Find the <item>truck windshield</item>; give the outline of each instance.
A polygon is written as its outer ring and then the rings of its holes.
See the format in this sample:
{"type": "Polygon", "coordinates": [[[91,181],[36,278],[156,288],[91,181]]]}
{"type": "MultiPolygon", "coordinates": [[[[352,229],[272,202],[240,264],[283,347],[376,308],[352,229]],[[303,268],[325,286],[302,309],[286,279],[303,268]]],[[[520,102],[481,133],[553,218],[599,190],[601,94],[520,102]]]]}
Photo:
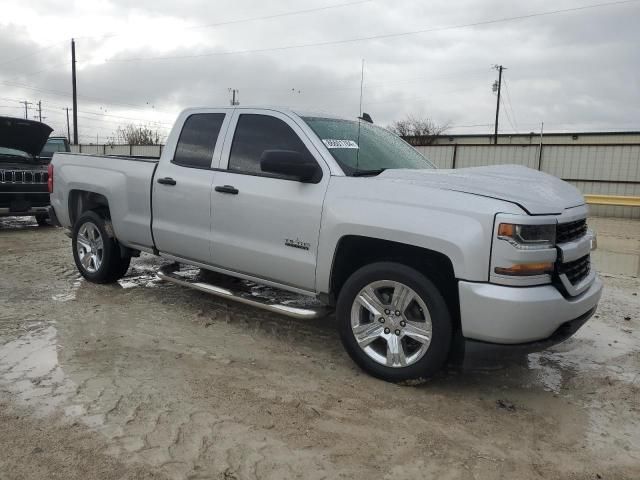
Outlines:
{"type": "Polygon", "coordinates": [[[356,175],[367,172],[378,173],[386,169],[432,169],[437,168],[416,150],[398,136],[383,128],[375,126],[367,122],[317,117],[301,117],[322,141],[347,175],[356,175]]]}
{"type": "Polygon", "coordinates": [[[67,148],[64,139],[53,138],[48,139],[41,152],[39,156],[44,157],[51,158],[55,152],[66,152],[67,148]]]}

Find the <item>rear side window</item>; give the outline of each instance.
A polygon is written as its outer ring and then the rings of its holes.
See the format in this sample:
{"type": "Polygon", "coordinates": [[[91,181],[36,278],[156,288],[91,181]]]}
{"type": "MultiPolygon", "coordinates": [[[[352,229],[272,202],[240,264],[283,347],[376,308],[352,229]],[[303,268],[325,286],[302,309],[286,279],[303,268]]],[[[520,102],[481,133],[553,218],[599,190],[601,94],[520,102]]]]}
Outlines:
{"type": "Polygon", "coordinates": [[[210,168],[216,143],[224,118],[225,114],[221,113],[203,113],[190,115],[186,120],[179,138],[172,163],[187,167],[198,168],[210,168]]]}
{"type": "Polygon", "coordinates": [[[270,176],[274,175],[262,172],[260,162],[264,150],[283,150],[296,151],[302,154],[308,159],[314,159],[298,136],[284,121],[271,116],[255,114],[242,114],[239,118],[233,140],[230,155],[228,169],[232,171],[270,176]]]}

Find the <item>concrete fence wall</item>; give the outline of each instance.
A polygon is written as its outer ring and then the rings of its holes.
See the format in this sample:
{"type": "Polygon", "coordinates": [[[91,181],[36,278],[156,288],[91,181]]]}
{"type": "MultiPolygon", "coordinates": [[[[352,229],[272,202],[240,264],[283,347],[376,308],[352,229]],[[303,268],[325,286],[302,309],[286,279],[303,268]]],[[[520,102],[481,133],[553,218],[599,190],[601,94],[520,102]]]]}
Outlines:
{"type": "Polygon", "coordinates": [[[164,146],[162,145],[108,145],[80,144],[78,145],[71,145],[71,151],[75,153],[81,153],[105,155],[136,156],[160,157],[164,146]]]}
{"type": "MultiPolygon", "coordinates": [[[[542,152],[539,145],[462,145],[436,145],[415,147],[439,168],[459,168],[503,164],[517,164],[544,171],[570,182],[586,194],[640,196],[640,144],[619,144],[604,145],[600,144],[580,145],[542,145],[542,152]]],[[[72,151],[76,152],[107,155],[127,155],[160,157],[163,145],[142,146],[128,145],[72,145],[72,151]]],[[[592,215],[640,219],[640,208],[633,207],[591,205],[592,215]]]]}
{"type": "MultiPolygon", "coordinates": [[[[583,194],[590,194],[640,196],[640,144],[632,145],[597,145],[543,145],[541,151],[539,145],[446,145],[420,146],[416,148],[440,168],[458,168],[502,164],[519,164],[549,173],[565,180],[579,188],[583,194]]],[[[640,219],[640,208],[632,207],[591,205],[591,215],[640,219]]]]}

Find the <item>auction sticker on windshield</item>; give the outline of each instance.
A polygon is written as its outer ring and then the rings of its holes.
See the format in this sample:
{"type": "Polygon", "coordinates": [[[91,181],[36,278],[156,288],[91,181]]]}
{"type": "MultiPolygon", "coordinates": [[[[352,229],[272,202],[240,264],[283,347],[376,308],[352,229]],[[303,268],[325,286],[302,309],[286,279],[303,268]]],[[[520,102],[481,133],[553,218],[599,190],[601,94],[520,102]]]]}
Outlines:
{"type": "Polygon", "coordinates": [[[337,139],[322,139],[322,143],[323,142],[327,148],[334,149],[358,149],[359,147],[357,143],[353,140],[337,139]]]}

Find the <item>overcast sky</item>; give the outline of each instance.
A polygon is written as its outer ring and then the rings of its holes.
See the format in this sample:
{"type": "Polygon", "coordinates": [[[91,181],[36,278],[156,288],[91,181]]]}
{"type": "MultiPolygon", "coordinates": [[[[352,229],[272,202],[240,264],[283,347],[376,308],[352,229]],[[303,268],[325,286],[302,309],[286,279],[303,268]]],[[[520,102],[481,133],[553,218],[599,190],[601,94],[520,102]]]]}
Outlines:
{"type": "Polygon", "coordinates": [[[640,130],[640,1],[536,16],[530,15],[597,4],[599,0],[546,0],[522,2],[490,0],[312,0],[305,2],[289,0],[135,0],[75,0],[2,1],[0,21],[0,115],[24,116],[23,100],[30,102],[29,117],[37,117],[36,104],[41,99],[44,120],[59,134],[66,134],[65,107],[71,107],[70,38],[76,37],[80,134],[82,143],[106,141],[120,124],[146,124],[165,134],[182,107],[228,105],[231,87],[238,89],[241,105],[282,105],[355,117],[359,114],[361,63],[365,59],[363,108],[378,123],[386,125],[410,114],[450,125],[450,133],[485,133],[493,130],[496,98],[490,87],[498,75],[491,65],[505,65],[500,132],[537,132],[543,120],[547,131],[640,130]],[[528,18],[492,22],[520,16],[528,18]]]}

